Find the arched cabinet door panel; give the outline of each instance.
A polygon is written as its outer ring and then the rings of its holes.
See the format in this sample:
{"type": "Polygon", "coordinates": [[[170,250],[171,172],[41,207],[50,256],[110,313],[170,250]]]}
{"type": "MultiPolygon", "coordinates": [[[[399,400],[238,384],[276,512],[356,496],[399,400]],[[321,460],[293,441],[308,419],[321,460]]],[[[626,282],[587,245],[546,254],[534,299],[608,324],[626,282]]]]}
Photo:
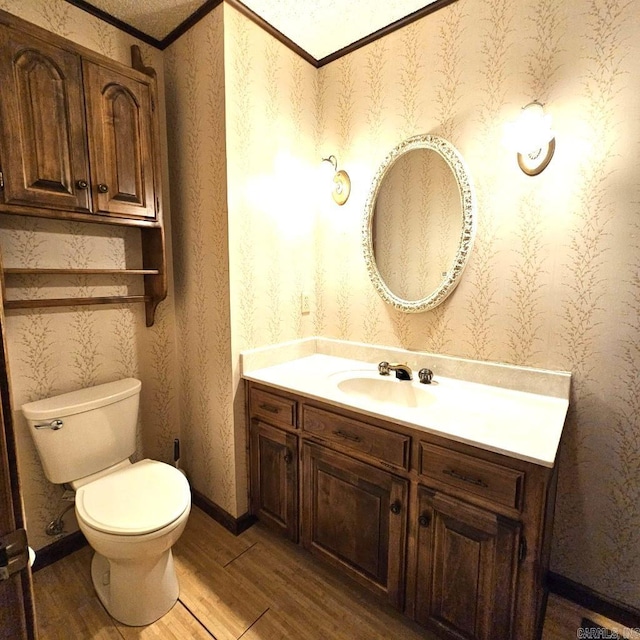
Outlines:
{"type": "Polygon", "coordinates": [[[152,132],[152,110],[154,106],[151,83],[128,77],[114,70],[85,61],[84,70],[89,144],[92,161],[92,187],[94,202],[94,210],[98,213],[153,219],[156,215],[154,162],[152,132]]]}
{"type": "Polygon", "coordinates": [[[89,188],[89,166],[86,136],[81,60],[78,55],[25,34],[18,34],[4,25],[0,25],[0,78],[2,82],[2,96],[0,100],[0,163],[3,187],[0,191],[0,203],[18,206],[38,206],[66,211],[89,212],[91,208],[91,192],[89,188]]]}

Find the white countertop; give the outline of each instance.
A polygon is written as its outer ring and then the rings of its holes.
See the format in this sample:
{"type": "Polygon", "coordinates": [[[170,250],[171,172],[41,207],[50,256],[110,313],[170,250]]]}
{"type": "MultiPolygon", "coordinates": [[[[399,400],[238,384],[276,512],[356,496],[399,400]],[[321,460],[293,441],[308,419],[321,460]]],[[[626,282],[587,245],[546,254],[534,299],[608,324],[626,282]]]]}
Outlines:
{"type": "Polygon", "coordinates": [[[378,376],[377,364],[317,353],[278,364],[243,372],[243,378],[294,393],[335,406],[411,427],[481,448],[548,467],[553,467],[568,408],[568,397],[560,397],[522,391],[435,375],[433,385],[422,385],[417,380],[407,381],[388,379],[389,384],[416,386],[415,393],[426,400],[423,406],[411,407],[347,394],[340,390],[337,383],[350,377],[371,378],[378,376]]]}

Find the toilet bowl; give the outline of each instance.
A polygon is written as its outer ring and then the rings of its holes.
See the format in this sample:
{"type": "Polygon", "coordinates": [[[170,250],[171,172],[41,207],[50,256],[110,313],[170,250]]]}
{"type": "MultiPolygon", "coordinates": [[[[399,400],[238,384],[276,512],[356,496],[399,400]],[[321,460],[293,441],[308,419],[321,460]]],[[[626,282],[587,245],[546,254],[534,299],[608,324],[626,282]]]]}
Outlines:
{"type": "Polygon", "coordinates": [[[79,527],[95,552],[91,567],[92,580],[99,599],[112,617],[126,625],[139,626],[150,624],[169,611],[178,599],[179,589],[171,549],[185,528],[191,505],[190,489],[186,478],[180,471],[165,463],[147,459],[134,463],[129,459],[135,450],[137,419],[141,381],[128,378],[25,404],[22,408],[47,478],[53,483],[70,485],[76,492],[75,505],[79,527]]]}
{"type": "Polygon", "coordinates": [[[190,490],[185,477],[173,467],[153,460],[144,460],[107,474],[80,487],[76,493],[76,515],[80,529],[95,552],[91,567],[92,582],[100,600],[112,617],[128,626],[140,626],[152,623],[170,610],[177,600],[180,591],[174,567],[171,548],[183,532],[190,512],[190,490]]]}

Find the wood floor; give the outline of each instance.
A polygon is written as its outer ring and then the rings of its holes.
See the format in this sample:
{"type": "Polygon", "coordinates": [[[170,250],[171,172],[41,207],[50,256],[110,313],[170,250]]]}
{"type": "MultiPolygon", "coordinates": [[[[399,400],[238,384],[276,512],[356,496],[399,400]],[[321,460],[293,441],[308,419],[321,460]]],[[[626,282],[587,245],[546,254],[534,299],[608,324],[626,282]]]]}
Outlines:
{"type": "MultiPolygon", "coordinates": [[[[92,551],[87,547],[34,574],[39,640],[125,639],[268,640],[436,640],[433,636],[331,569],[311,558],[309,554],[258,525],[236,537],[195,507],[185,531],[174,548],[174,556],[181,589],[179,601],[168,614],[151,626],[135,628],[125,626],[112,620],[97,599],[92,587],[89,570],[92,551]]],[[[548,609],[543,640],[566,640],[577,637],[577,629],[585,612],[574,605],[551,595],[548,609]]],[[[588,615],[595,622],[612,628],[612,623],[594,615],[588,615]]]]}

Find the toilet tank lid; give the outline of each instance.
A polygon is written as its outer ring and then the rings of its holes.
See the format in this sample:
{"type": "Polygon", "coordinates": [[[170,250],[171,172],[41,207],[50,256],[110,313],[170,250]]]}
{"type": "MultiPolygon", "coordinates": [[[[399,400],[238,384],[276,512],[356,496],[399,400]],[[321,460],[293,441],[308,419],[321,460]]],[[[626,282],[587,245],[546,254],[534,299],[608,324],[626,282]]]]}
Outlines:
{"type": "Polygon", "coordinates": [[[90,387],[29,403],[22,405],[22,410],[26,418],[30,420],[44,420],[67,416],[88,411],[117,402],[138,393],[141,387],[141,382],[133,378],[127,378],[112,382],[90,387]]]}

